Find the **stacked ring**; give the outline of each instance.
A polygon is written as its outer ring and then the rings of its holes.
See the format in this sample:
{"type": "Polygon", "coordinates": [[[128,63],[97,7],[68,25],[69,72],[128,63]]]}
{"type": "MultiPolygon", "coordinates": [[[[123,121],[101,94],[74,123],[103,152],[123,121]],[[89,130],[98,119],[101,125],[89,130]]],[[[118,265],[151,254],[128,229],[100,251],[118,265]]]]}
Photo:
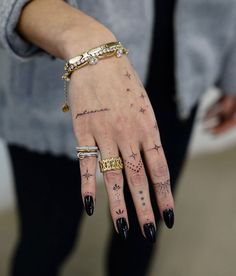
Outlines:
{"type": "Polygon", "coordinates": [[[97,159],[98,155],[98,147],[94,146],[82,146],[80,147],[76,147],[77,155],[78,159],[80,159],[80,160],[85,158],[86,157],[96,157],[97,159]]]}
{"type": "Polygon", "coordinates": [[[111,157],[113,158],[104,159],[99,161],[100,171],[102,173],[107,172],[105,171],[118,170],[124,169],[122,168],[124,167],[122,159],[119,157],[111,157]]]}

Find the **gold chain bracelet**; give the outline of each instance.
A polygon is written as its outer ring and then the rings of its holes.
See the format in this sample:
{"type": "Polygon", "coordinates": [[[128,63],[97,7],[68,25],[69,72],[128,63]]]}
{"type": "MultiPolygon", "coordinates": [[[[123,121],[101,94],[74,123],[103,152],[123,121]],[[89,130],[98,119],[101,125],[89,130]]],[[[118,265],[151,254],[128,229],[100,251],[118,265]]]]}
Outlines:
{"type": "Polygon", "coordinates": [[[120,57],[124,54],[128,55],[128,49],[124,48],[121,42],[110,42],[97,47],[83,53],[78,56],[72,58],[68,61],[67,61],[65,65],[64,70],[65,71],[62,77],[64,81],[64,87],[65,101],[63,106],[62,107],[62,111],[65,112],[69,112],[68,97],[68,89],[67,84],[70,80],[71,74],[75,71],[87,65],[93,65],[97,64],[98,60],[101,59],[109,57],[115,56],[119,58],[120,57]]]}

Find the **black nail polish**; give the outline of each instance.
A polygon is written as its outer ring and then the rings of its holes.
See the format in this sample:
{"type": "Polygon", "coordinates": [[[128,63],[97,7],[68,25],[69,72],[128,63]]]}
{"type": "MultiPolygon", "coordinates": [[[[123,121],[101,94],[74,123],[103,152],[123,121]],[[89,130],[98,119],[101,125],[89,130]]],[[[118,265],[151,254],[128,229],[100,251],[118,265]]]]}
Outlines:
{"type": "Polygon", "coordinates": [[[167,209],[163,212],[163,216],[166,226],[171,229],[173,227],[174,223],[174,214],[173,209],[167,209]]]}
{"type": "Polygon", "coordinates": [[[156,231],[155,227],[153,223],[148,223],[144,225],[144,232],[146,237],[150,242],[154,243],[156,240],[156,231]]]}
{"type": "Polygon", "coordinates": [[[128,237],[128,226],[125,218],[119,218],[118,220],[117,218],[116,224],[120,237],[124,240],[126,240],[128,237]]]}
{"type": "Polygon", "coordinates": [[[86,196],[84,199],[85,209],[88,215],[91,216],[93,214],[94,210],[94,204],[93,197],[91,196],[86,196]]]}

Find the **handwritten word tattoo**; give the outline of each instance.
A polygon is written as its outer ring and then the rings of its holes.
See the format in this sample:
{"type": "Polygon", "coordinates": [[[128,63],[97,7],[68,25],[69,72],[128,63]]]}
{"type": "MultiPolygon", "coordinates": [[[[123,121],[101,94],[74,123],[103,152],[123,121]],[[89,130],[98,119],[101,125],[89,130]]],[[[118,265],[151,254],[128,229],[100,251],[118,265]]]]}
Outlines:
{"type": "Polygon", "coordinates": [[[156,191],[164,196],[168,196],[166,195],[170,194],[171,191],[170,186],[170,180],[166,180],[166,181],[154,183],[154,187],[156,191]]]}
{"type": "Polygon", "coordinates": [[[119,209],[119,210],[115,212],[119,215],[120,215],[124,213],[124,210],[119,209]]]}
{"type": "Polygon", "coordinates": [[[131,79],[131,74],[127,71],[125,75],[128,79],[131,79]]]}
{"type": "Polygon", "coordinates": [[[88,172],[88,169],[87,169],[85,174],[82,175],[82,177],[85,177],[88,181],[89,179],[89,178],[93,176],[93,175],[88,172]]]}
{"type": "Polygon", "coordinates": [[[136,173],[138,173],[142,170],[143,166],[143,163],[141,159],[140,159],[138,163],[136,164],[132,163],[134,162],[127,161],[125,160],[126,167],[130,170],[136,173]]]}
{"type": "Polygon", "coordinates": [[[84,110],[83,112],[79,113],[78,112],[75,118],[76,118],[76,119],[82,116],[92,114],[101,112],[110,111],[110,109],[108,108],[101,108],[103,109],[91,110],[84,110]]]}

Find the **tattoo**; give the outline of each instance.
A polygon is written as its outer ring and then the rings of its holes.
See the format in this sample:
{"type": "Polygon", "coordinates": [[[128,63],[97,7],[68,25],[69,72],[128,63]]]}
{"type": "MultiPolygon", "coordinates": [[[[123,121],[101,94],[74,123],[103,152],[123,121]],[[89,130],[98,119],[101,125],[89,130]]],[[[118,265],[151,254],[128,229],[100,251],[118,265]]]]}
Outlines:
{"type": "Polygon", "coordinates": [[[120,215],[124,213],[124,210],[119,209],[119,210],[115,212],[119,215],[120,215]]]}
{"type": "Polygon", "coordinates": [[[132,89],[128,88],[127,87],[126,92],[131,92],[131,90],[132,89]]]}
{"type": "Polygon", "coordinates": [[[166,195],[170,194],[171,191],[170,186],[170,180],[165,180],[167,181],[154,183],[154,187],[158,193],[163,194],[161,195],[168,196],[166,195]]]}
{"type": "Polygon", "coordinates": [[[147,109],[145,109],[142,107],[141,106],[139,112],[143,113],[144,114],[146,110],[147,109]]]}
{"type": "Polygon", "coordinates": [[[162,146],[155,144],[153,148],[147,150],[147,151],[154,150],[156,150],[159,154],[159,149],[163,147],[162,146]]]}
{"type": "Polygon", "coordinates": [[[157,131],[158,129],[157,121],[154,126],[154,127],[157,131]]]}
{"type": "Polygon", "coordinates": [[[128,157],[132,157],[135,161],[137,153],[134,153],[131,148],[132,154],[128,157]]]}
{"type": "Polygon", "coordinates": [[[131,74],[127,71],[125,75],[128,79],[131,79],[131,74]]]}
{"type": "Polygon", "coordinates": [[[114,192],[115,191],[118,191],[121,187],[117,184],[116,183],[113,187],[114,192]]]}
{"type": "Polygon", "coordinates": [[[84,177],[88,180],[90,176],[91,178],[93,175],[88,172],[88,169],[87,169],[85,174],[81,175],[84,177]]]}
{"type": "Polygon", "coordinates": [[[139,173],[143,167],[143,163],[141,159],[140,159],[138,163],[136,164],[131,163],[133,162],[125,161],[125,163],[128,169],[132,170],[134,172],[139,173]]]}
{"type": "Polygon", "coordinates": [[[145,96],[143,92],[140,96],[143,100],[146,96],[145,96]]]}
{"type": "Polygon", "coordinates": [[[75,118],[76,118],[76,119],[81,116],[91,114],[102,112],[106,111],[110,111],[110,109],[108,108],[101,108],[103,109],[91,110],[84,110],[83,112],[79,113],[78,112],[75,118]]]}
{"type": "Polygon", "coordinates": [[[134,104],[130,104],[131,109],[132,108],[134,104]]]}
{"type": "Polygon", "coordinates": [[[83,199],[85,196],[89,196],[88,195],[93,197],[94,199],[94,194],[91,192],[84,192],[83,195],[83,199]]]}
{"type": "Polygon", "coordinates": [[[140,198],[142,202],[142,206],[145,206],[146,205],[144,201],[144,199],[145,199],[143,195],[143,191],[140,190],[139,193],[141,196],[140,198]]]}

